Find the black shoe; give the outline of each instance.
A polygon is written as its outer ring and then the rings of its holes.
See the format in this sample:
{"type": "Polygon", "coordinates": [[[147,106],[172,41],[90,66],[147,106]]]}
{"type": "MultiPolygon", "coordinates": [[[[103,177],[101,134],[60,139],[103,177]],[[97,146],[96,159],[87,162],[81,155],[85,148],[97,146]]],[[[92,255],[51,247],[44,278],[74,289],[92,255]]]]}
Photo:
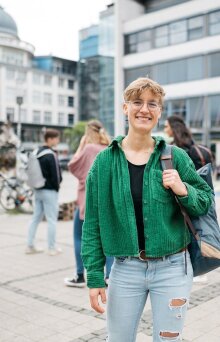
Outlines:
{"type": "Polygon", "coordinates": [[[76,278],[71,279],[69,278],[65,278],[64,281],[65,285],[69,286],[70,287],[76,287],[80,288],[85,287],[86,283],[85,282],[84,275],[82,274],[80,274],[75,277],[76,278]]]}

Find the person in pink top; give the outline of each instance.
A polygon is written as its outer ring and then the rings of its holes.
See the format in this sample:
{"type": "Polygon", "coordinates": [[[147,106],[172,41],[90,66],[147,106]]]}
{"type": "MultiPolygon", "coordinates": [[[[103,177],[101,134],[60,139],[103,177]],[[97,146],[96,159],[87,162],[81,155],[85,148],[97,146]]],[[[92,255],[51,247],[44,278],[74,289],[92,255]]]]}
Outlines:
{"type": "MultiPolygon", "coordinates": [[[[110,142],[110,138],[106,132],[101,122],[97,120],[92,120],[88,122],[86,127],[85,134],[81,139],[79,146],[77,150],[72,159],[68,165],[69,170],[79,181],[78,187],[77,202],[77,209],[74,215],[73,233],[73,237],[77,274],[74,278],[65,278],[64,282],[67,286],[76,287],[85,287],[84,268],[83,263],[81,257],[81,244],[82,228],[84,220],[85,204],[85,188],[86,178],[89,170],[92,165],[94,160],[99,152],[106,148],[110,142]]],[[[113,262],[113,258],[107,256],[106,261],[106,285],[108,284],[108,280],[111,268],[113,262]]]]}

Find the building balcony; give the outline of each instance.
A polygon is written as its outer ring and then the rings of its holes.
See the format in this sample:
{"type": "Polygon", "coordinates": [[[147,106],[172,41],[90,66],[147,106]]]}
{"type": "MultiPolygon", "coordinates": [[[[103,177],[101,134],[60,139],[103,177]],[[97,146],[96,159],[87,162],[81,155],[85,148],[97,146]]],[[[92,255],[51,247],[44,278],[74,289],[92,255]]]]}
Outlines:
{"type": "Polygon", "coordinates": [[[15,48],[21,50],[25,50],[27,52],[31,53],[33,56],[35,49],[33,45],[23,41],[21,41],[18,39],[7,37],[0,37],[0,46],[5,46],[15,48]]]}

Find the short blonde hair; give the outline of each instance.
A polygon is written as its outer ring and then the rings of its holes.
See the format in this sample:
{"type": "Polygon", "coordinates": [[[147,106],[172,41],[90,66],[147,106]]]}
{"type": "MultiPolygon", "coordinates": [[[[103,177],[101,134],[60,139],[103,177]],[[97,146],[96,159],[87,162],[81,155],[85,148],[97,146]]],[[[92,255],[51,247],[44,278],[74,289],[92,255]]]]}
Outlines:
{"type": "Polygon", "coordinates": [[[160,105],[163,106],[164,99],[165,93],[164,89],[156,82],[149,78],[145,77],[142,77],[137,79],[130,83],[124,91],[124,102],[128,101],[138,99],[142,93],[146,90],[150,90],[153,94],[159,98],[160,105]]]}

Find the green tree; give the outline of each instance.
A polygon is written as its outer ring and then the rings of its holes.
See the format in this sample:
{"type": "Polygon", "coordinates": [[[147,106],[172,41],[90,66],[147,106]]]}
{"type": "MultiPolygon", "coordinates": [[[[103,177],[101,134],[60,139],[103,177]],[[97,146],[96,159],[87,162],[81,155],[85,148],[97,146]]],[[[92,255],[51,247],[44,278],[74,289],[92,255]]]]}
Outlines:
{"type": "Polygon", "coordinates": [[[64,135],[68,144],[70,148],[71,152],[75,152],[77,149],[81,139],[85,132],[85,127],[87,123],[86,121],[78,121],[72,128],[68,128],[64,130],[64,135]]]}

